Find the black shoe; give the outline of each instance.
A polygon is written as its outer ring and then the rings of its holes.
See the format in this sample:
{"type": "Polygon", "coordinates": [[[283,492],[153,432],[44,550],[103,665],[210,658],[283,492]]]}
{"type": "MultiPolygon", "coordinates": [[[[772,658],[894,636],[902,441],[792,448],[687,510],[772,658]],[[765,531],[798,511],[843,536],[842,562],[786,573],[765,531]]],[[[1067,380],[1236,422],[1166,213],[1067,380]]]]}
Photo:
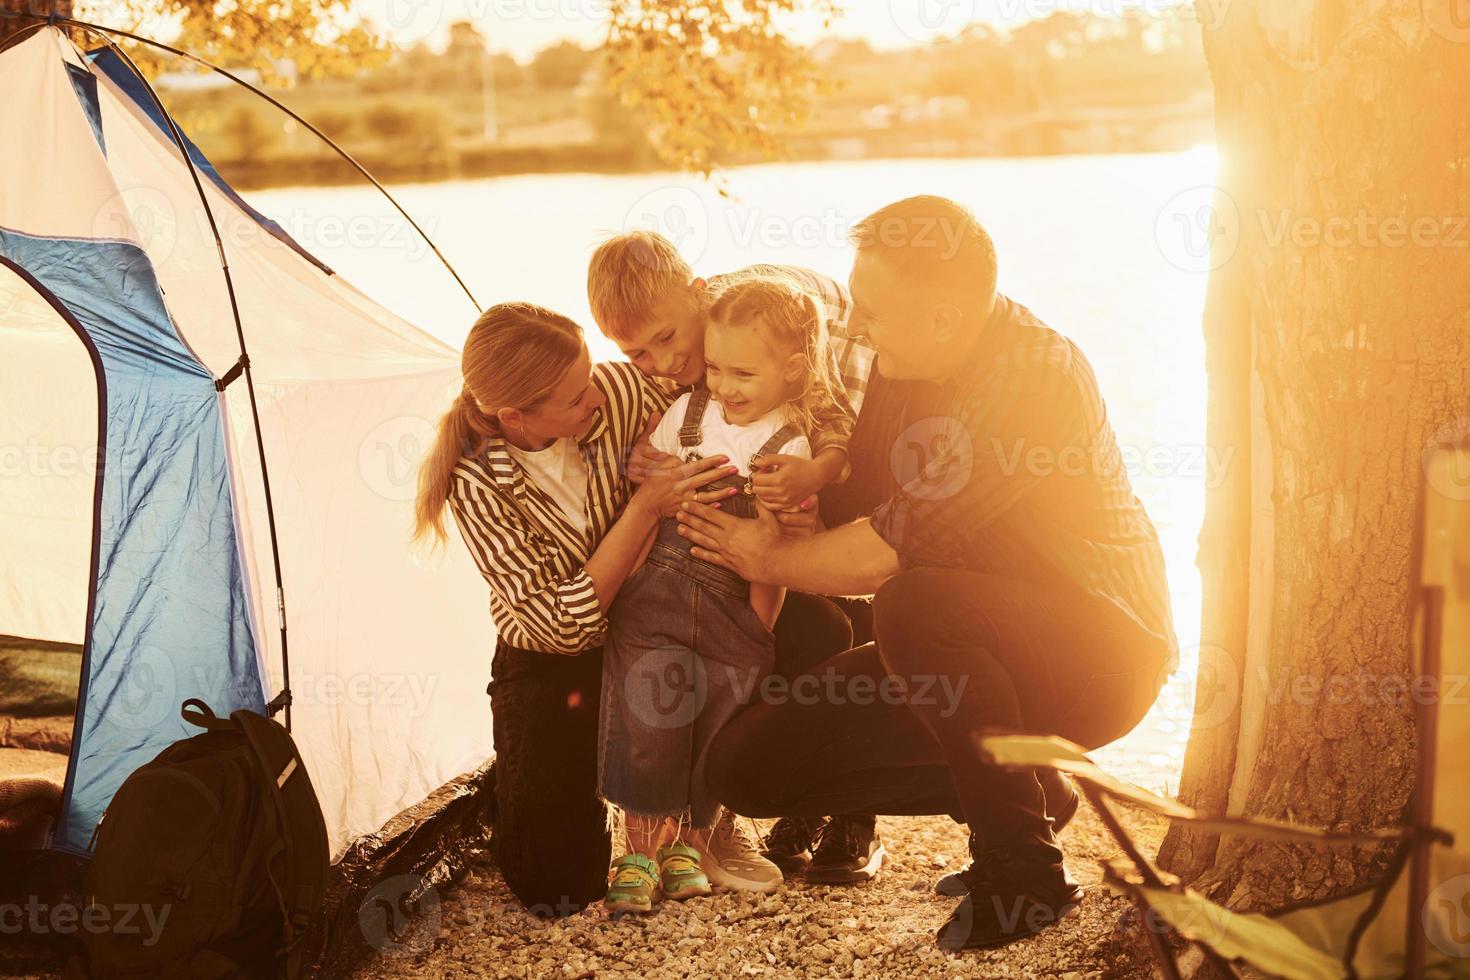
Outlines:
{"type": "MultiPolygon", "coordinates": [[[[1080,807],[1080,794],[1070,779],[1052,769],[1057,778],[1055,782],[1047,778],[1042,778],[1043,786],[1047,789],[1048,811],[1057,795],[1063,797],[1056,812],[1051,814],[1053,834],[1058,834],[1072,819],[1080,807]]],[[[961,897],[975,891],[978,878],[973,860],[963,870],[943,876],[935,885],[936,894],[952,897],[961,897]]],[[[972,833],[969,840],[969,849],[972,855],[983,847],[983,843],[976,834],[972,833]]]]}
{"type": "Polygon", "coordinates": [[[1062,865],[1047,858],[1034,858],[1022,848],[997,848],[977,852],[973,866],[978,877],[982,876],[989,886],[964,896],[935,937],[940,947],[949,950],[993,948],[1038,934],[1071,912],[1082,899],[1083,891],[1062,865]]]}
{"type": "Polygon", "coordinates": [[[827,822],[826,817],[783,817],[777,821],[765,838],[762,853],[765,858],[777,866],[787,876],[799,873],[812,861],[812,845],[827,822]]]}
{"type": "Polygon", "coordinates": [[[876,820],[874,816],[844,815],[834,817],[821,829],[818,846],[806,873],[806,881],[822,884],[845,884],[869,881],[877,875],[885,859],[885,851],[876,829],[876,820]]]}

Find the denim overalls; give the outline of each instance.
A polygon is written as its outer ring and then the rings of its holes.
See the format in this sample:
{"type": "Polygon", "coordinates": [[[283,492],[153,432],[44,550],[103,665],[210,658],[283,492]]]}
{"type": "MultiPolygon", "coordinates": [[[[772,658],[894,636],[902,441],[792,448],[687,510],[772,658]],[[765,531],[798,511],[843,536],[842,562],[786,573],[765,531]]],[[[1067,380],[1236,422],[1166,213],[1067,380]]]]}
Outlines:
{"type": "MultiPolygon", "coordinates": [[[[693,557],[676,519],[663,519],[645,564],[626,581],[608,612],[609,628],[604,648],[599,761],[599,793],[630,814],[652,817],[688,815],[693,828],[711,828],[719,815],[719,802],[710,796],[705,778],[705,755],[712,738],[752,697],[774,664],[774,637],[749,605],[749,583],[729,570],[693,557]]],[[[702,421],[710,396],[702,387],[691,394],[679,436],[685,459],[694,459],[702,437],[702,421]]],[[[722,501],[722,510],[741,518],[754,518],[756,505],[747,478],[734,474],[705,487],[740,486],[745,491],[722,501]]],[[[801,432],[788,422],[764,444],[756,455],[775,452],[801,432]]]]}

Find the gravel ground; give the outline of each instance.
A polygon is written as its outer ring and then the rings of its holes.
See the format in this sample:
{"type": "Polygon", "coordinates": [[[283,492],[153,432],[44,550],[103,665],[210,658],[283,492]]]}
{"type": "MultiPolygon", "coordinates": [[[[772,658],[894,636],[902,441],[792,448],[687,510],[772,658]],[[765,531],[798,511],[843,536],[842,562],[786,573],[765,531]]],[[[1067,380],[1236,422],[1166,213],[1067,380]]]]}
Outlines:
{"type": "MultiPolygon", "coordinates": [[[[808,886],[798,879],[770,897],[728,892],[683,903],[666,903],[648,917],[612,920],[598,906],[564,920],[540,920],[522,911],[491,863],[476,865],[456,885],[425,897],[425,914],[397,940],[379,944],[382,953],[356,973],[358,980],[406,977],[766,977],[1090,977],[1125,978],[1153,976],[1145,944],[1127,924],[1128,905],[1101,885],[1100,859],[1116,856],[1118,849],[1086,805],[1062,837],[1072,871],[1088,891],[1078,911],[1040,937],[999,950],[949,954],[935,947],[932,936],[956,901],[932,894],[936,879],[966,862],[964,829],[943,817],[879,819],[889,859],[878,880],[856,887],[808,886]]],[[[1153,854],[1165,826],[1143,815],[1123,816],[1153,854]]]]}

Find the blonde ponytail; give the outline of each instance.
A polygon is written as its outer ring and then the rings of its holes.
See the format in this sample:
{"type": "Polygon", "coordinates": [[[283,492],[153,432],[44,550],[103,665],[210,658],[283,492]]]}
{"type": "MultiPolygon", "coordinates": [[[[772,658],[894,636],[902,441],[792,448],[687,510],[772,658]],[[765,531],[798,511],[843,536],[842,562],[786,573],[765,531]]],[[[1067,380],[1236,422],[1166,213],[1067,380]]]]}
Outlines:
{"type": "Polygon", "coordinates": [[[585,349],[581,328],[568,318],[529,303],[506,303],[489,308],[478,318],[466,339],[461,364],[465,385],[439,421],[435,442],[420,467],[413,534],[415,542],[431,536],[437,545],[447,539],[443,515],[452,488],[453,472],[463,456],[480,454],[491,439],[500,437],[499,408],[534,409],[551,392],[585,349]]]}

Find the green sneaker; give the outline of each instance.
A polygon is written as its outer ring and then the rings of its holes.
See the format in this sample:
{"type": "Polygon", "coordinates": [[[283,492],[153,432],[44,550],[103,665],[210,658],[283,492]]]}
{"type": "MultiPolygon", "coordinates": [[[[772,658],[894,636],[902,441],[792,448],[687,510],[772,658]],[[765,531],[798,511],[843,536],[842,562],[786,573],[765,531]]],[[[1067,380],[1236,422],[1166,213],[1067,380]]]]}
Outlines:
{"type": "Polygon", "coordinates": [[[656,900],[659,884],[659,868],[652,860],[642,854],[630,853],[613,860],[611,879],[604,901],[605,907],[611,912],[650,913],[656,900]]]}
{"type": "Polygon", "coordinates": [[[697,896],[711,895],[711,885],[700,865],[701,853],[687,845],[674,842],[659,849],[658,854],[662,890],[665,897],[675,900],[682,900],[697,896]]]}

